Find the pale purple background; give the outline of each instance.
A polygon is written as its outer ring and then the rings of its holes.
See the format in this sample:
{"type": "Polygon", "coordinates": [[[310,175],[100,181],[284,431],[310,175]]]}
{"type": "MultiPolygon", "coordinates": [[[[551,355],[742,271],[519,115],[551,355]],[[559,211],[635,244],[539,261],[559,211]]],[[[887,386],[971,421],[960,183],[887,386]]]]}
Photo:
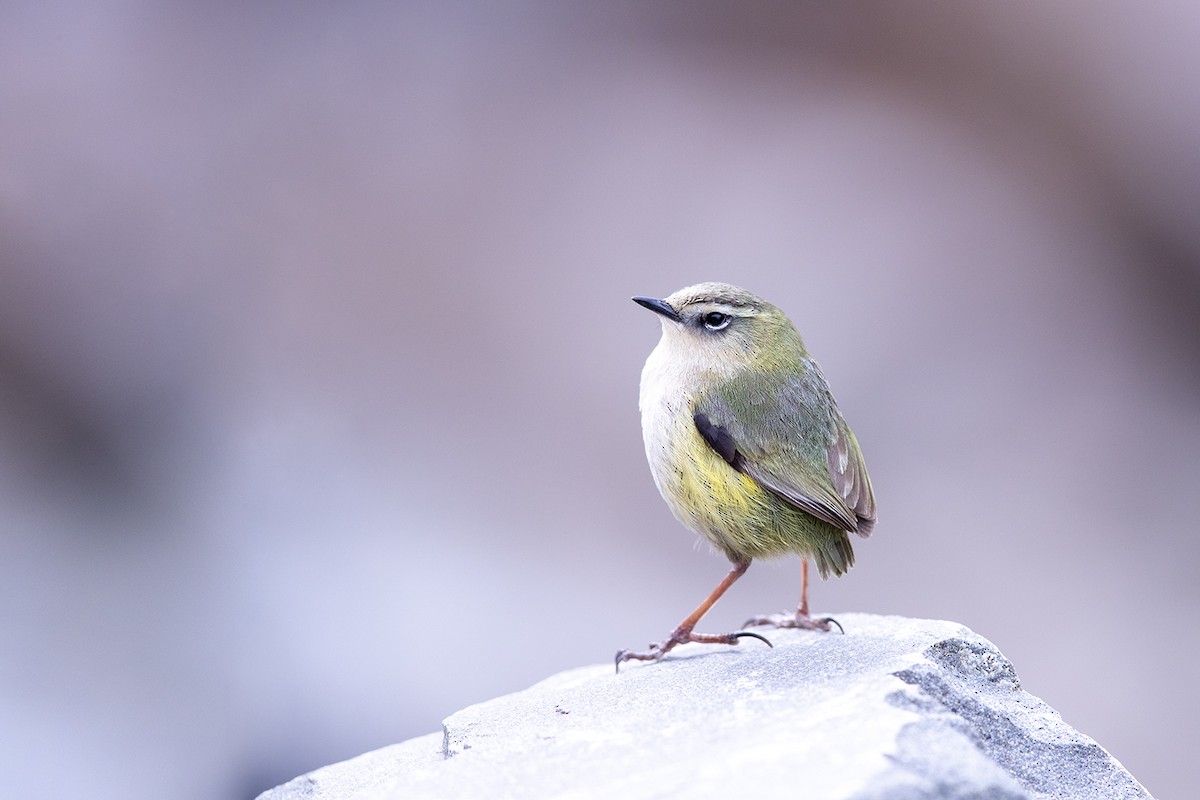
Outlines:
{"type": "MultiPolygon", "coordinates": [[[[638,372],[658,337],[658,321],[627,299],[714,278],[744,285],[784,307],[808,339],[861,442],[877,489],[881,520],[849,577],[814,586],[815,607],[958,619],[999,644],[1029,688],[1110,749],[1157,795],[1185,797],[1195,784],[1200,455],[1200,7],[1196,3],[1027,3],[1005,3],[617,4],[276,4],[6,3],[0,15],[0,781],[8,797],[244,798],[309,769],[431,730],[457,708],[662,637],[727,570],[668,515],[644,467],[636,405],[638,372]]],[[[704,624],[716,632],[795,602],[798,567],[757,563],[704,624]]]]}

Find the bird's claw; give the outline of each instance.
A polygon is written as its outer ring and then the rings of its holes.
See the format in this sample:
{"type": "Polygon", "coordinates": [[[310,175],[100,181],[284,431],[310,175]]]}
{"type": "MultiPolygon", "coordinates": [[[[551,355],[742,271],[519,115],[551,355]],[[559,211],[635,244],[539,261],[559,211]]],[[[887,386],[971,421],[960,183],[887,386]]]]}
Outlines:
{"type": "Polygon", "coordinates": [[[831,626],[836,626],[840,633],[845,634],[844,629],[836,619],[832,617],[815,618],[805,615],[785,613],[781,614],[755,616],[744,622],[743,627],[760,627],[790,628],[830,632],[831,626]]]}
{"type": "Polygon", "coordinates": [[[769,647],[773,647],[772,643],[765,637],[755,632],[741,631],[725,634],[698,634],[688,630],[676,630],[665,643],[650,643],[648,651],[638,652],[623,650],[617,652],[614,659],[616,670],[619,674],[620,663],[630,660],[657,661],[677,645],[688,642],[726,644],[737,644],[740,638],[754,638],[764,643],[769,647]]]}
{"type": "Polygon", "coordinates": [[[765,637],[757,633],[746,631],[740,631],[729,635],[736,639],[745,638],[743,637],[759,639],[769,647],[773,648],[773,644],[765,637]]]}

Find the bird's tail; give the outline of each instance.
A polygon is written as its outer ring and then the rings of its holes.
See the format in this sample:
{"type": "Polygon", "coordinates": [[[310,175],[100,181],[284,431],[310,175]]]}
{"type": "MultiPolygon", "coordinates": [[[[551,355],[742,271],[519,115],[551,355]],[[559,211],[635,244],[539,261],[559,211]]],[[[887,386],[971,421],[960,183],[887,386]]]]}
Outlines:
{"type": "Polygon", "coordinates": [[[854,555],[851,543],[848,535],[845,531],[837,530],[835,535],[826,537],[817,551],[812,555],[822,579],[828,578],[829,574],[840,575],[845,573],[854,564],[854,555]]]}

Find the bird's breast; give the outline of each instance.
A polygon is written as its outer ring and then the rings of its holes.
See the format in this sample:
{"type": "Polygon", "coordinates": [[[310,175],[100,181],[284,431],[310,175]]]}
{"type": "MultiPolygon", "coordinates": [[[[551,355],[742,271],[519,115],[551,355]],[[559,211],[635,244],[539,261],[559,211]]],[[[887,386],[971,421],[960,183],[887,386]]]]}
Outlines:
{"type": "Polygon", "coordinates": [[[665,361],[657,349],[648,360],[643,373],[639,404],[646,455],[656,486],[675,516],[686,526],[728,552],[733,551],[729,535],[739,527],[739,521],[753,515],[770,501],[762,487],[750,477],[734,469],[704,441],[694,423],[694,402],[706,376],[685,372],[676,364],[665,361]]]}

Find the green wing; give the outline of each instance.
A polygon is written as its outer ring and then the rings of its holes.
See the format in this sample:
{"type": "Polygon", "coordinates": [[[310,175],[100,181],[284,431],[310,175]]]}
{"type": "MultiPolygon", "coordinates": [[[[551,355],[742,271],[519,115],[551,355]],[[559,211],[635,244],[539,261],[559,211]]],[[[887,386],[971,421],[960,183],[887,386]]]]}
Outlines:
{"type": "Polygon", "coordinates": [[[798,508],[838,528],[868,536],[876,520],[875,500],[858,442],[840,414],[816,361],[805,359],[806,371],[801,376],[775,379],[759,374],[750,378],[737,379],[699,398],[694,409],[694,422],[705,441],[731,465],[798,508]]]}

